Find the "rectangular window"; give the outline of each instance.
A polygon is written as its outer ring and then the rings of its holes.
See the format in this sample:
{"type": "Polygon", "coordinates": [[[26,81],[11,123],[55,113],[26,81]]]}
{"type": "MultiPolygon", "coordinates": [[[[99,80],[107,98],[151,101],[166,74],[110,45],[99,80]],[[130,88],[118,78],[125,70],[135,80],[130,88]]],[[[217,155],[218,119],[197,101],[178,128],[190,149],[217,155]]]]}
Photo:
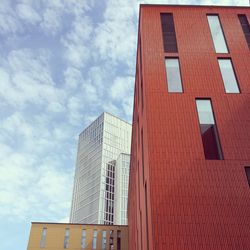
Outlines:
{"type": "Polygon", "coordinates": [[[86,245],[86,231],[84,228],[82,231],[81,245],[81,249],[85,249],[86,245]]]}
{"type": "Polygon", "coordinates": [[[112,230],[110,230],[110,234],[109,243],[109,247],[110,249],[114,249],[114,244],[113,239],[114,231],[112,230]]]}
{"type": "Polygon", "coordinates": [[[46,239],[47,232],[47,228],[43,228],[42,233],[40,244],[40,248],[44,248],[45,247],[46,239]]]}
{"type": "Polygon", "coordinates": [[[250,185],[250,167],[245,167],[246,176],[248,181],[249,187],[250,185]]]}
{"type": "Polygon", "coordinates": [[[240,14],[239,13],[238,17],[243,31],[249,48],[250,50],[250,26],[247,19],[246,15],[240,14]]]}
{"type": "Polygon", "coordinates": [[[97,231],[96,228],[93,232],[93,236],[92,249],[96,249],[97,245],[97,231]]]}
{"type": "Polygon", "coordinates": [[[208,99],[197,99],[196,102],[197,109],[198,113],[200,128],[202,139],[204,150],[205,158],[208,159],[215,159],[222,160],[223,156],[220,144],[217,128],[215,121],[211,104],[211,101],[208,99]]]}
{"type": "Polygon", "coordinates": [[[117,232],[117,250],[121,250],[121,232],[119,229],[117,232]]]}
{"type": "Polygon", "coordinates": [[[69,247],[69,237],[70,233],[69,228],[66,228],[65,232],[64,243],[64,247],[65,249],[69,247]]]}
{"type": "Polygon", "coordinates": [[[222,77],[226,93],[238,93],[240,92],[234,71],[232,63],[230,59],[218,59],[218,61],[222,77]]]}
{"type": "Polygon", "coordinates": [[[219,16],[217,15],[207,15],[207,17],[213,41],[216,53],[228,53],[228,51],[222,28],[220,23],[219,16]]]}
{"type": "Polygon", "coordinates": [[[166,58],[165,60],[165,64],[167,77],[168,91],[171,92],[175,92],[179,93],[183,92],[181,79],[179,63],[179,59],[177,58],[166,58]]]}
{"type": "Polygon", "coordinates": [[[163,39],[164,51],[167,52],[177,53],[178,51],[177,47],[177,43],[175,29],[174,25],[173,14],[171,13],[161,13],[161,20],[163,39]]]}
{"type": "Polygon", "coordinates": [[[107,232],[106,231],[102,231],[102,250],[105,250],[106,248],[106,236],[107,232]]]}

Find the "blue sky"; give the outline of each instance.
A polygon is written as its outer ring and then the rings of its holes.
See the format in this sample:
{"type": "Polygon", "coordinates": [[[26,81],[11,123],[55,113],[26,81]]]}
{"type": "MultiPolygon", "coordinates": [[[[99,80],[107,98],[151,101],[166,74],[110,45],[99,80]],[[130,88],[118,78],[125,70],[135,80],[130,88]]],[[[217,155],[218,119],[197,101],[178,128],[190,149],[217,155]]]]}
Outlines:
{"type": "Polygon", "coordinates": [[[212,1],[208,0],[193,2],[185,1],[89,0],[23,0],[17,1],[1,0],[0,9],[0,190],[0,235],[1,249],[6,250],[26,249],[31,221],[53,221],[66,222],[69,217],[78,134],[104,110],[112,113],[126,120],[131,122],[136,52],[138,9],[139,3],[164,3],[238,5],[248,5],[248,0],[240,0],[212,1]]]}

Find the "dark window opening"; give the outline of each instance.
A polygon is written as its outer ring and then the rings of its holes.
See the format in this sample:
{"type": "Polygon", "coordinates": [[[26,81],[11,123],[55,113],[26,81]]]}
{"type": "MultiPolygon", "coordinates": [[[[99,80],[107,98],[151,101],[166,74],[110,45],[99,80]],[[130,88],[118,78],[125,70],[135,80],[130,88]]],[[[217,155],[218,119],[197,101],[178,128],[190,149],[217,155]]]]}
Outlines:
{"type": "Polygon", "coordinates": [[[246,176],[248,181],[249,186],[250,188],[250,167],[245,167],[246,176]]]}
{"type": "Polygon", "coordinates": [[[142,166],[143,178],[143,182],[145,180],[144,165],[144,142],[143,133],[143,129],[141,129],[141,152],[142,156],[141,154],[142,160],[142,166]]]}
{"type": "Polygon", "coordinates": [[[117,232],[117,250],[121,250],[121,232],[119,229],[117,232]]]}
{"type": "Polygon", "coordinates": [[[250,26],[247,19],[246,15],[240,14],[239,13],[238,17],[243,31],[249,48],[250,50],[250,26]]]}
{"type": "Polygon", "coordinates": [[[211,102],[209,99],[197,99],[196,102],[198,113],[200,128],[202,139],[205,157],[207,159],[215,159],[222,160],[223,158],[222,150],[220,144],[218,132],[213,113],[211,102]]]}
{"type": "Polygon", "coordinates": [[[167,52],[174,52],[174,53],[178,52],[176,36],[174,24],[173,14],[171,13],[161,13],[161,20],[163,39],[164,51],[167,52]]]}
{"type": "Polygon", "coordinates": [[[149,250],[149,239],[148,224],[148,209],[147,194],[147,183],[145,183],[145,200],[146,214],[146,226],[147,240],[147,250],[149,250]]]}

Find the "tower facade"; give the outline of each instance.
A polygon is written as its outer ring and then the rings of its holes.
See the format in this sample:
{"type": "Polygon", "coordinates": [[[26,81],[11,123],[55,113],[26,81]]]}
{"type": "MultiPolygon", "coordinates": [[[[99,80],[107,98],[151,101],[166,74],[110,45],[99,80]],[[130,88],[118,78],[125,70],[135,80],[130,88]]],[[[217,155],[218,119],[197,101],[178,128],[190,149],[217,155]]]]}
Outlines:
{"type": "MultiPolygon", "coordinates": [[[[122,222],[127,220],[127,212],[125,218],[116,217],[115,214],[119,214],[116,208],[115,196],[119,201],[122,197],[118,194],[122,193],[122,187],[116,183],[116,179],[122,178],[124,174],[123,169],[123,164],[119,159],[124,154],[130,154],[131,136],[131,125],[128,123],[110,114],[105,112],[91,124],[79,135],[79,139],[76,166],[70,220],[71,223],[111,224],[122,222]]],[[[126,168],[129,172],[129,162],[126,162],[126,168]]],[[[129,161],[129,158],[125,158],[125,161],[129,161]]],[[[127,183],[127,188],[128,190],[128,180],[127,183]]]]}
{"type": "Polygon", "coordinates": [[[133,119],[128,212],[129,236],[129,250],[148,250],[183,249],[248,249],[250,234],[250,109],[250,9],[245,7],[180,6],[169,5],[140,5],[137,57],[133,119]]]}

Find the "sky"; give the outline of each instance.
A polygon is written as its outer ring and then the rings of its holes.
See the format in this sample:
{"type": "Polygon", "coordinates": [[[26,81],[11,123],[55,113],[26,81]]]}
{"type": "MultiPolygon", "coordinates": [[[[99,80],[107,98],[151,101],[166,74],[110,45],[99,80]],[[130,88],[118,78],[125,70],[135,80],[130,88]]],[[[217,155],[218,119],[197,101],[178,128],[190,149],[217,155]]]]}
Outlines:
{"type": "Polygon", "coordinates": [[[140,3],[187,4],[228,5],[249,5],[248,0],[221,0],[181,1],[153,0],[149,1],[129,0],[0,0],[0,226],[0,249],[7,250],[26,249],[28,240],[31,221],[60,222],[68,222],[69,218],[76,156],[78,135],[82,130],[104,111],[112,113],[130,122],[132,117],[133,98],[136,52],[138,12],[140,3]]]}

